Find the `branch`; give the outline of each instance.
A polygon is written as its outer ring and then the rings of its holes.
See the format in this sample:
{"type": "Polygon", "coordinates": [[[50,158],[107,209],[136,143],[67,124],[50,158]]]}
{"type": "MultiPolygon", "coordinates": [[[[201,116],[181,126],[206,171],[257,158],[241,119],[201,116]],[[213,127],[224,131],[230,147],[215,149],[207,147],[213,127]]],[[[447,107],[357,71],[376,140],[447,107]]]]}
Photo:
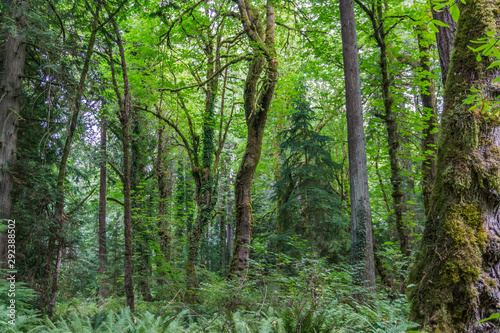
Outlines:
{"type": "Polygon", "coordinates": [[[167,123],[170,127],[174,129],[176,133],[180,136],[187,151],[190,159],[192,162],[192,150],[189,144],[189,143],[184,135],[180,130],[176,124],[162,115],[156,112],[151,111],[145,108],[138,108],[140,109],[151,114],[167,123]]]}
{"type": "Polygon", "coordinates": [[[89,193],[85,198],[76,205],[76,207],[67,214],[66,213],[66,218],[70,216],[76,212],[88,199],[95,191],[99,185],[98,183],[89,193]]]}
{"type": "Polygon", "coordinates": [[[246,54],[248,55],[241,56],[229,62],[204,81],[186,86],[178,88],[160,88],[157,90],[161,91],[178,92],[183,90],[188,89],[194,88],[206,85],[209,82],[217,76],[224,70],[231,65],[250,58],[250,55],[246,54]]]}
{"type": "Polygon", "coordinates": [[[107,161],[108,165],[113,169],[122,182],[123,182],[124,178],[124,177],[123,173],[112,163],[113,162],[107,161]]]}
{"type": "Polygon", "coordinates": [[[159,41],[158,45],[162,43],[165,39],[165,35],[167,39],[167,44],[171,49],[170,37],[170,33],[173,28],[178,21],[182,19],[182,17],[190,11],[194,10],[197,6],[201,4],[205,0],[200,0],[192,6],[183,11],[177,18],[173,21],[168,30],[165,34],[159,36],[160,41],[159,41]]]}
{"type": "Polygon", "coordinates": [[[124,206],[124,203],[120,201],[117,199],[109,197],[107,197],[106,200],[108,201],[112,201],[121,205],[124,206]]]}

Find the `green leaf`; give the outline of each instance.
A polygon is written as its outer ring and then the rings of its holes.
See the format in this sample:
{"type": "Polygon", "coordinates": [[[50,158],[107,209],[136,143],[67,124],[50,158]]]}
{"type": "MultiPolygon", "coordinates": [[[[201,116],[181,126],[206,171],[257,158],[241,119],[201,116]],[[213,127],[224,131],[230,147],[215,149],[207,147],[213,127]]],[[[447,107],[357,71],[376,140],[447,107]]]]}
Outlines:
{"type": "Polygon", "coordinates": [[[490,320],[500,318],[500,314],[498,313],[494,314],[493,314],[489,317],[476,322],[477,323],[485,322],[490,320]]]}
{"type": "Polygon", "coordinates": [[[500,68],[500,60],[495,60],[497,61],[494,61],[489,65],[487,69],[494,68],[492,67],[499,66],[500,68]]]}
{"type": "Polygon", "coordinates": [[[476,59],[479,63],[482,59],[480,54],[479,54],[476,55],[476,59]]]}
{"type": "Polygon", "coordinates": [[[442,22],[438,20],[432,20],[432,23],[436,24],[434,25],[445,27],[449,27],[449,25],[444,23],[445,22],[442,22]]]}
{"type": "Polygon", "coordinates": [[[434,23],[432,22],[430,22],[429,25],[430,30],[435,33],[438,33],[439,31],[436,27],[434,23]]]}
{"type": "Polygon", "coordinates": [[[450,12],[454,21],[457,23],[460,15],[460,11],[457,5],[455,4],[454,4],[450,6],[450,12]]]}
{"type": "Polygon", "coordinates": [[[493,82],[493,83],[500,82],[500,77],[498,77],[494,79],[493,82]]]}
{"type": "Polygon", "coordinates": [[[492,37],[495,33],[495,31],[489,31],[491,32],[487,32],[486,34],[488,37],[492,37]]]}

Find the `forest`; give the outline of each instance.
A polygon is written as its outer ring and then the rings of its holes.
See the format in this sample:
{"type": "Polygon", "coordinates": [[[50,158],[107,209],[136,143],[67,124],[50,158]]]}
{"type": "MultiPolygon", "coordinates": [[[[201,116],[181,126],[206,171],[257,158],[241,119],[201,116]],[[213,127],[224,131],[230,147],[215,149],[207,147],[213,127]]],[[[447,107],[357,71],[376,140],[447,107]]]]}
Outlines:
{"type": "Polygon", "coordinates": [[[313,333],[342,332],[467,332],[500,332],[500,100],[500,0],[0,0],[0,332],[254,332],[313,333]]]}

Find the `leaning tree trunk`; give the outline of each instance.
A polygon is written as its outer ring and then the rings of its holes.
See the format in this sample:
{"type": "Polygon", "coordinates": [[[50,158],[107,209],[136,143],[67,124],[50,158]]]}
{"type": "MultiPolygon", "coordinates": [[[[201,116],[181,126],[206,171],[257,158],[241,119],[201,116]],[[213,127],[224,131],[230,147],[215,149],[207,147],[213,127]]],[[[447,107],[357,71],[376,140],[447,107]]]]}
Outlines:
{"type": "MultiPolygon", "coordinates": [[[[4,44],[3,60],[0,81],[0,124],[2,127],[0,133],[0,224],[6,223],[8,219],[12,219],[11,212],[11,194],[13,183],[11,168],[16,159],[17,151],[17,132],[18,118],[21,108],[22,86],[22,76],[24,72],[24,68],[26,51],[25,34],[23,30],[26,25],[24,15],[27,5],[27,1],[10,1],[4,15],[14,22],[14,26],[5,25],[6,33],[4,44]]],[[[7,234],[3,231],[0,235],[0,267],[6,268],[7,258],[7,234]]]]}
{"type": "Polygon", "coordinates": [[[249,248],[253,225],[253,219],[251,201],[251,187],[254,173],[259,162],[261,153],[263,136],[268,113],[277,80],[278,61],[274,45],[275,9],[267,3],[266,10],[266,24],[265,28],[260,24],[256,25],[250,22],[257,21],[252,16],[251,4],[247,1],[237,1],[239,7],[243,25],[254,46],[254,58],[250,64],[244,89],[244,105],[247,128],[247,138],[245,150],[235,182],[235,210],[236,220],[234,247],[228,276],[236,276],[243,278],[246,274],[249,262],[249,248]],[[259,78],[265,66],[265,75],[262,82],[260,95],[258,89],[259,78]]]}
{"type": "Polygon", "coordinates": [[[353,0],[340,0],[340,10],[344,66],[346,97],[346,109],[348,136],[349,166],[351,205],[351,244],[352,262],[355,273],[354,279],[356,284],[363,286],[367,293],[375,293],[375,268],[373,246],[373,236],[368,184],[367,164],[363,120],[357,39],[353,0]]]}
{"type": "Polygon", "coordinates": [[[106,194],[107,168],[106,170],[107,162],[107,118],[105,115],[101,121],[101,156],[100,179],[99,204],[99,228],[98,232],[99,258],[99,269],[98,269],[101,279],[99,289],[99,295],[104,298],[106,298],[108,294],[107,283],[104,275],[107,268],[107,256],[106,233],[106,194]]]}
{"type": "Polygon", "coordinates": [[[500,122],[493,110],[477,108],[471,110],[463,102],[473,87],[481,90],[481,96],[487,103],[495,100],[500,91],[492,81],[499,74],[498,70],[487,69],[493,59],[484,56],[480,62],[476,61],[476,54],[467,47],[478,47],[472,41],[485,37],[487,32],[498,32],[500,23],[500,0],[468,0],[466,5],[461,5],[461,12],[454,43],[454,49],[444,95],[445,102],[438,148],[437,171],[424,233],[419,254],[410,275],[411,288],[409,292],[412,318],[423,325],[424,330],[435,332],[500,332],[500,322],[496,320],[475,324],[479,320],[500,312],[500,216],[499,212],[500,176],[500,122]]]}
{"type": "Polygon", "coordinates": [[[59,287],[58,283],[60,275],[60,270],[62,262],[62,255],[64,247],[64,239],[63,235],[64,225],[66,218],[64,214],[65,202],[64,188],[66,176],[66,168],[70,153],[73,138],[76,131],[77,123],[80,112],[81,104],[81,100],[85,87],[86,78],[88,73],[96,39],[97,27],[99,20],[100,3],[98,2],[91,29],[91,33],[86,52],[84,63],[77,88],[72,107],[72,111],[68,131],[65,142],[59,167],[59,171],[57,181],[57,194],[55,206],[55,211],[56,227],[51,230],[53,235],[49,241],[48,259],[52,261],[52,248],[51,244],[55,244],[54,239],[57,239],[57,245],[55,271],[52,276],[52,289],[47,295],[50,299],[47,310],[48,317],[52,317],[59,287]]]}

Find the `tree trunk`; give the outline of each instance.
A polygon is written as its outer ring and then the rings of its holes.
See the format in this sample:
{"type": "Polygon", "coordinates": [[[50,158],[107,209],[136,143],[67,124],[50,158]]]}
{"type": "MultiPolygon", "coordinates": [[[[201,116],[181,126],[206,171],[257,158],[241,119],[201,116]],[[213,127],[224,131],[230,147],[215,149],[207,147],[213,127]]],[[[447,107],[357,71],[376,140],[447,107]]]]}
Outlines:
{"type": "Polygon", "coordinates": [[[106,298],[108,294],[107,283],[104,276],[107,268],[107,256],[106,233],[106,182],[107,178],[106,174],[107,160],[107,137],[107,118],[105,115],[101,121],[101,157],[100,180],[99,203],[99,229],[98,233],[99,255],[99,271],[101,279],[99,290],[99,294],[101,297],[106,298]]]}
{"type": "Polygon", "coordinates": [[[433,19],[440,21],[446,24],[449,27],[436,26],[439,32],[436,34],[437,46],[438,50],[441,69],[443,86],[445,86],[447,75],[449,70],[451,53],[453,45],[453,42],[457,25],[453,19],[450,13],[449,7],[445,5],[445,7],[437,11],[433,9],[432,12],[433,19]]]}
{"type": "Polygon", "coordinates": [[[277,80],[277,73],[278,61],[274,45],[275,12],[273,7],[267,4],[266,9],[266,24],[264,37],[264,27],[261,22],[256,25],[252,22],[259,22],[252,17],[251,4],[247,1],[236,1],[239,7],[243,25],[254,47],[254,58],[250,64],[244,89],[244,105],[247,128],[247,138],[245,151],[235,182],[235,214],[236,218],[235,243],[229,272],[229,276],[245,277],[249,261],[249,248],[253,225],[253,219],[251,203],[251,188],[253,176],[260,159],[264,131],[268,113],[277,80]],[[266,67],[265,74],[262,84],[262,88],[259,95],[257,87],[264,66],[266,67]]]}
{"type": "Polygon", "coordinates": [[[422,118],[424,123],[424,127],[422,135],[422,153],[425,158],[422,162],[422,190],[424,202],[425,213],[429,213],[429,203],[435,176],[435,160],[437,136],[436,126],[438,122],[437,115],[435,87],[430,75],[431,70],[430,65],[430,48],[428,42],[424,40],[422,35],[428,31],[422,26],[418,38],[418,42],[420,57],[420,65],[423,73],[428,73],[421,78],[420,87],[420,92],[422,103],[422,118]]]}
{"type": "Polygon", "coordinates": [[[346,96],[346,109],[348,136],[349,168],[351,215],[352,262],[355,272],[354,280],[356,284],[363,286],[367,293],[375,293],[375,268],[373,248],[372,220],[369,199],[367,165],[363,119],[358,55],[357,38],[353,0],[340,0],[340,10],[342,38],[346,96]]]}
{"type": "MultiPolygon", "coordinates": [[[[55,206],[55,212],[56,228],[52,228],[51,232],[57,240],[57,250],[55,270],[52,276],[52,291],[46,296],[50,296],[50,300],[48,304],[47,313],[50,318],[52,316],[58,291],[58,285],[60,274],[60,270],[64,245],[64,240],[63,231],[66,218],[64,214],[65,203],[64,186],[66,175],[66,168],[71,148],[72,141],[76,130],[81,104],[81,100],[85,87],[86,78],[88,73],[91,58],[93,53],[99,19],[100,2],[97,2],[96,12],[93,20],[91,33],[81,74],[79,83],[73,103],[72,112],[67,135],[62,153],[57,181],[57,196],[55,206]]],[[[48,252],[49,259],[52,258],[52,253],[48,252]]]]}
{"type": "Polygon", "coordinates": [[[123,82],[123,97],[121,96],[116,79],[113,59],[111,50],[109,50],[110,66],[115,90],[119,104],[119,119],[122,126],[123,162],[123,172],[122,176],[124,203],[124,214],[123,218],[124,224],[124,240],[125,244],[124,259],[124,286],[127,305],[132,313],[135,311],[135,301],[133,279],[133,267],[132,258],[133,254],[132,239],[132,222],[131,199],[131,176],[130,149],[131,145],[130,126],[130,122],[132,110],[130,88],[128,77],[128,71],[122,38],[116,20],[111,19],[113,26],[119,51],[123,82]]]}
{"type": "Polygon", "coordinates": [[[148,230],[149,226],[145,217],[145,206],[141,191],[141,182],[144,178],[144,170],[145,166],[144,159],[144,149],[142,123],[144,120],[132,108],[131,127],[132,127],[131,144],[131,181],[130,179],[131,195],[132,225],[132,231],[135,238],[135,252],[137,256],[135,263],[135,270],[139,276],[137,280],[138,284],[138,288],[144,300],[149,302],[153,301],[149,285],[150,267],[150,263],[149,246],[150,238],[148,230]]]}
{"type": "Polygon", "coordinates": [[[163,162],[165,149],[165,141],[163,137],[164,128],[160,128],[158,131],[158,146],[156,168],[159,193],[158,212],[158,230],[160,238],[160,250],[162,251],[166,264],[170,261],[171,244],[170,227],[168,223],[168,218],[166,214],[166,201],[168,197],[168,189],[163,162]]]}
{"type": "MultiPolygon", "coordinates": [[[[26,25],[24,14],[27,9],[27,1],[10,1],[7,8],[2,8],[7,12],[3,15],[14,22],[14,26],[10,26],[4,22],[4,26],[6,31],[4,43],[3,60],[0,81],[0,124],[2,128],[0,132],[0,224],[6,224],[9,219],[12,219],[11,212],[11,194],[13,183],[11,168],[16,159],[17,153],[17,134],[18,118],[21,109],[22,87],[22,76],[24,72],[26,49],[24,29],[26,25]]],[[[7,268],[7,232],[1,232],[0,237],[0,268],[7,268]]]]}
{"type": "Polygon", "coordinates": [[[476,54],[467,47],[478,47],[472,41],[486,37],[486,33],[492,31],[499,32],[500,18],[500,0],[469,0],[466,5],[460,5],[461,12],[455,38],[453,55],[447,80],[444,98],[445,102],[438,148],[437,170],[421,247],[410,275],[410,281],[413,285],[409,292],[412,319],[423,325],[424,330],[432,332],[498,332],[500,328],[498,319],[476,324],[480,320],[500,312],[500,219],[499,210],[500,178],[499,174],[500,156],[500,124],[493,110],[470,109],[462,102],[471,92],[472,87],[481,89],[480,96],[490,103],[499,95],[498,87],[491,81],[500,74],[498,69],[486,69],[494,59],[484,56],[480,62],[476,61],[476,54]]]}

